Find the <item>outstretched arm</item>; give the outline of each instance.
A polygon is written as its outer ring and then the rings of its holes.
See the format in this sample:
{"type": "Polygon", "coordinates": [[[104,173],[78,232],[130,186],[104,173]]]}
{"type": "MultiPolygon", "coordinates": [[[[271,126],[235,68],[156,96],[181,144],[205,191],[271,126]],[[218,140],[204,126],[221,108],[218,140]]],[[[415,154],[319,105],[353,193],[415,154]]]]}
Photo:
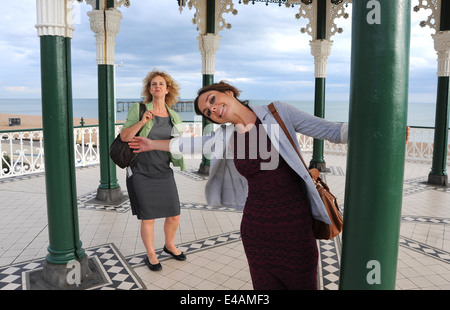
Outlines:
{"type": "Polygon", "coordinates": [[[138,153],[147,151],[156,150],[165,151],[169,152],[169,150],[170,140],[151,140],[145,137],[141,137],[137,136],[130,140],[128,144],[133,151],[134,153],[138,153]]]}

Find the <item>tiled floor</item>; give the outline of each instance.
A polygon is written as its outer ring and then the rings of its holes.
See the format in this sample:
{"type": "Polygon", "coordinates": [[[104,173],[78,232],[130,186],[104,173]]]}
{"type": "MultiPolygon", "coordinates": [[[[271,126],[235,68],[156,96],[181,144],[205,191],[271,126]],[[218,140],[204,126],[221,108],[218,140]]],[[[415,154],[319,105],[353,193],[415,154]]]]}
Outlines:
{"type": "MultiPolygon", "coordinates": [[[[77,169],[78,208],[80,237],[84,248],[102,267],[105,283],[94,289],[203,290],[251,290],[252,286],[247,263],[240,238],[239,229],[242,214],[229,209],[209,208],[205,202],[204,191],[205,179],[188,172],[198,168],[199,160],[188,160],[188,171],[175,173],[182,206],[180,226],[176,238],[176,243],[181,250],[187,252],[188,260],[180,262],[172,259],[162,252],[164,241],[162,219],[155,221],[155,242],[163,268],[160,272],[151,272],[142,262],[145,251],[140,238],[140,222],[130,213],[128,201],[115,208],[87,203],[98,187],[99,166],[77,169]]],[[[404,193],[396,288],[400,290],[411,289],[450,289],[450,190],[426,185],[425,181],[429,171],[430,165],[407,162],[405,169],[404,193]]],[[[0,181],[0,289],[7,290],[30,289],[29,274],[38,271],[47,254],[48,238],[45,179],[43,175],[32,176],[0,181]]],[[[319,281],[320,289],[333,290],[338,289],[341,240],[319,241],[320,260],[319,281]]],[[[346,157],[326,154],[326,161],[332,172],[325,174],[326,180],[343,206],[344,194],[346,157]]],[[[124,170],[118,169],[118,178],[124,192],[126,192],[124,170]]]]}

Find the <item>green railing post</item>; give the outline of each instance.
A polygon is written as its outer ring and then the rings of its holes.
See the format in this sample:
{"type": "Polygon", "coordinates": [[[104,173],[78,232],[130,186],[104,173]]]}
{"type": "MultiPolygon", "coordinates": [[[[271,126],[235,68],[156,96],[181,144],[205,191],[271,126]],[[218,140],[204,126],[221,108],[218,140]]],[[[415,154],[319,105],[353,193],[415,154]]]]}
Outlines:
{"type": "Polygon", "coordinates": [[[411,0],[382,1],[368,0],[353,1],[349,132],[342,254],[339,289],[394,289],[395,285],[402,200],[405,148],[408,92],[411,0]]]}

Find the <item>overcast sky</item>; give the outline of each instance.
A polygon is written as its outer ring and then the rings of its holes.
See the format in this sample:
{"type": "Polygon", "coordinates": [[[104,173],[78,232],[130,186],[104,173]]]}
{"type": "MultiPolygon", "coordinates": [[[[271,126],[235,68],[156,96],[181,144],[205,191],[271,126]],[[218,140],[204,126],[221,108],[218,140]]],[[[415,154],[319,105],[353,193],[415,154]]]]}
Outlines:
{"type": "MultiPolygon", "coordinates": [[[[242,99],[314,100],[314,62],[309,45],[310,36],[299,31],[308,21],[295,19],[298,7],[288,8],[274,4],[267,6],[262,3],[243,5],[234,0],[234,8],[238,10],[238,15],[224,14],[226,22],[231,23],[232,28],[222,30],[219,50],[216,55],[215,81],[226,80],[243,90],[242,99]]],[[[195,10],[184,9],[180,15],[176,0],[131,0],[131,6],[119,8],[123,15],[120,31],[116,38],[115,58],[117,64],[124,63],[116,69],[117,98],[140,98],[143,77],[154,68],[162,69],[173,76],[181,84],[181,98],[194,98],[198,89],[202,86],[201,57],[197,40],[198,32],[192,22],[195,10]]],[[[1,7],[0,16],[0,98],[40,98],[40,43],[35,26],[36,22],[36,0],[9,1],[0,0],[1,7]]],[[[410,101],[435,103],[437,83],[437,60],[431,36],[434,32],[429,27],[421,28],[418,23],[428,15],[423,9],[420,14],[412,11],[410,74],[410,101]]],[[[97,98],[97,74],[95,38],[90,28],[87,13],[93,8],[84,2],[80,4],[75,2],[75,29],[72,40],[72,81],[74,98],[97,98]]],[[[334,22],[345,31],[332,37],[334,42],[328,63],[326,100],[346,101],[349,97],[350,69],[351,15],[349,19],[340,19],[334,22]]],[[[412,8],[419,0],[412,0],[412,8]]],[[[351,14],[351,5],[346,9],[351,14]]]]}

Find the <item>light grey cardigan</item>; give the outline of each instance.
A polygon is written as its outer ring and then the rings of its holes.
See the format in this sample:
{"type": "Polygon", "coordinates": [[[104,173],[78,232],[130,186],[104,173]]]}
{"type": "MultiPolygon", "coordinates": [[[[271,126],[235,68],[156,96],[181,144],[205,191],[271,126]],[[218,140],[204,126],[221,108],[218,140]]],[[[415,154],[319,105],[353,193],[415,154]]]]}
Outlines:
{"type": "MultiPolygon", "coordinates": [[[[208,204],[212,206],[221,205],[243,210],[248,192],[247,180],[237,170],[234,163],[231,143],[235,125],[223,125],[210,135],[201,137],[180,137],[172,139],[170,143],[170,153],[175,154],[185,154],[200,153],[202,149],[206,153],[211,153],[209,178],[205,188],[205,193],[208,204]]],[[[329,217],[310,176],[288,139],[269,110],[267,106],[256,106],[250,105],[250,107],[261,121],[272,143],[279,153],[288,164],[305,182],[310,203],[313,217],[326,223],[330,224],[329,217]]],[[[328,140],[335,143],[347,143],[347,124],[332,122],[314,116],[299,110],[293,106],[280,102],[273,103],[277,109],[296,145],[300,149],[296,138],[295,131],[317,139],[328,140]]]]}

